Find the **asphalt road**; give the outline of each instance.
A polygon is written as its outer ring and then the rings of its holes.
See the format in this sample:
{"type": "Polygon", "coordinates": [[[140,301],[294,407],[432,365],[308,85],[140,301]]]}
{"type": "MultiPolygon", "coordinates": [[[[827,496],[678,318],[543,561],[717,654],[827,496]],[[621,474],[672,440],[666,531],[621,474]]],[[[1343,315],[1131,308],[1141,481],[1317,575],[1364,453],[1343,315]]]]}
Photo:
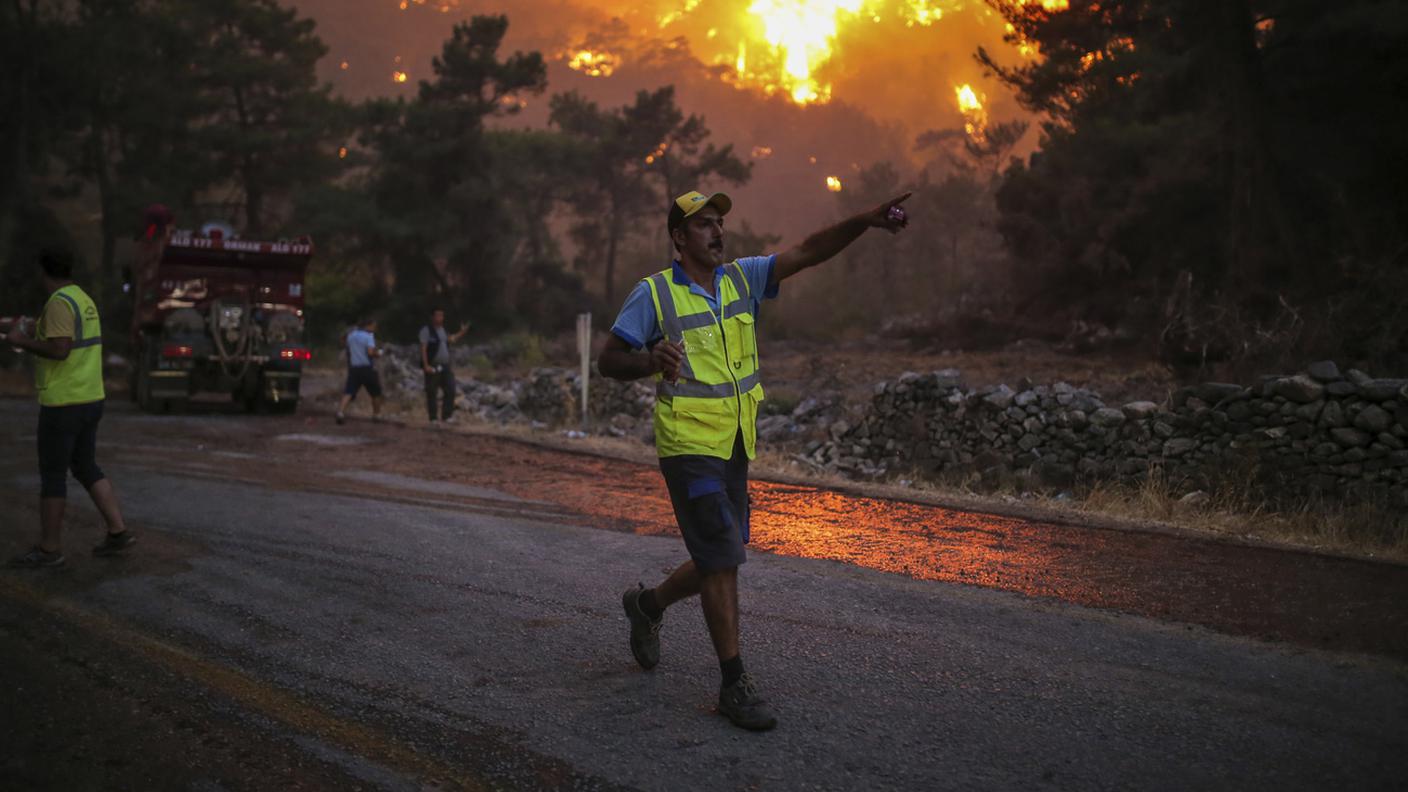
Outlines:
{"type": "MultiPolygon", "coordinates": [[[[779,729],[762,735],[739,732],[714,712],[718,674],[696,603],[681,604],[667,614],[661,667],[642,673],[630,659],[618,595],[628,585],[656,580],[683,557],[679,539],[599,529],[546,498],[366,469],[354,453],[332,454],[316,473],[345,483],[339,491],[231,473],[278,460],[286,447],[359,442],[356,424],[337,431],[324,421],[256,448],[188,447],[183,438],[194,420],[239,435],[254,417],[147,418],[114,406],[99,455],[141,540],[127,559],[91,559],[85,549],[100,537],[95,516],[74,486],[65,570],[0,573],[0,786],[23,789],[416,789],[433,788],[668,789],[1391,789],[1408,779],[1408,664],[1392,657],[1318,651],[992,589],[889,573],[833,561],[754,552],[741,574],[745,661],[779,711],[779,729]]],[[[0,400],[0,551],[16,552],[31,540],[35,518],[32,405],[0,400]]]]}

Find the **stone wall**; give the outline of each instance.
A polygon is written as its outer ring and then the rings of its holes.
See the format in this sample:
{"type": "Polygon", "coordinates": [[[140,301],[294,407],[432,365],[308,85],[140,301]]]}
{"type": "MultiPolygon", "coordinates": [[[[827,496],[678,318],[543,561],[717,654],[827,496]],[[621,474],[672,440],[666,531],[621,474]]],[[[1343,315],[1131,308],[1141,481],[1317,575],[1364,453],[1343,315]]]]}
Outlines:
{"type": "MultiPolygon", "coordinates": [[[[966,388],[957,370],[904,374],[894,381],[877,383],[869,405],[846,407],[835,394],[813,394],[785,415],[760,416],[758,433],[772,446],[796,454],[816,466],[856,476],[916,473],[929,476],[1019,477],[1032,487],[1064,488],[1105,480],[1136,481],[1155,470],[1185,490],[1254,486],[1267,495],[1321,493],[1343,496],[1378,493],[1408,506],[1408,379],[1377,379],[1354,369],[1342,374],[1332,362],[1318,362],[1299,374],[1267,376],[1254,385],[1207,383],[1178,390],[1164,403],[1138,401],[1120,405],[1105,404],[1099,394],[1064,383],[966,388]]],[[[493,385],[466,377],[460,367],[458,408],[483,419],[575,428],[579,425],[579,375],[575,369],[537,368],[521,379],[493,385]]],[[[652,440],[650,421],[654,390],[649,380],[624,383],[594,375],[590,387],[590,428],[594,432],[652,440]]],[[[386,373],[389,386],[419,393],[423,379],[410,349],[388,348],[386,373]]]]}
{"type": "Polygon", "coordinates": [[[1378,491],[1402,503],[1408,483],[1408,380],[1374,378],[1353,369],[1342,376],[1334,363],[1321,362],[1296,375],[1268,376],[1252,387],[1215,382],[1181,389],[1163,404],[1144,401],[1108,406],[1095,393],[1062,383],[966,389],[953,369],[927,374],[906,373],[893,382],[878,383],[870,405],[855,425],[842,421],[830,425],[829,440],[812,443],[805,452],[812,463],[849,473],[873,476],[915,470],[932,475],[1011,473],[1030,477],[1032,484],[1063,488],[1080,481],[1136,479],[1157,470],[1190,488],[1249,483],[1273,495],[1318,492],[1345,495],[1378,491]]]}

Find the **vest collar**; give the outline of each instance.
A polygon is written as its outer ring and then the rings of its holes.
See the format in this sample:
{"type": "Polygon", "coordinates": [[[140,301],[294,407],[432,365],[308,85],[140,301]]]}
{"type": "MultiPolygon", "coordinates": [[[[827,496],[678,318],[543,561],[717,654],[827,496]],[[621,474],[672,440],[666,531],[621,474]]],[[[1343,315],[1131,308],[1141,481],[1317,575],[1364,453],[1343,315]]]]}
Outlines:
{"type": "Polygon", "coordinates": [[[672,262],[672,278],[674,283],[681,286],[688,286],[694,293],[712,300],[717,300],[721,279],[725,276],[727,263],[719,265],[714,271],[714,295],[710,295],[700,286],[691,279],[684,270],[679,260],[675,258],[672,262]]]}

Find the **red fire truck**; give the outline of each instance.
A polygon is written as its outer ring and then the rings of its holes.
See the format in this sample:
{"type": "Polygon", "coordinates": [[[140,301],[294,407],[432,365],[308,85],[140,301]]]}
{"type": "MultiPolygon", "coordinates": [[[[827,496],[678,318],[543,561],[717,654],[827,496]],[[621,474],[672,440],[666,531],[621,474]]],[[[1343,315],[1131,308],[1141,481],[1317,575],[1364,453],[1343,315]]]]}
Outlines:
{"type": "Polygon", "coordinates": [[[135,303],[132,328],[132,396],[147,411],[179,409],[194,395],[204,392],[224,392],[251,411],[291,412],[297,408],[302,366],[312,358],[304,337],[304,277],[314,248],[307,236],[293,241],[257,241],[237,238],[229,226],[210,222],[197,231],[172,230],[169,215],[151,223],[138,243],[138,257],[130,281],[135,303]]]}

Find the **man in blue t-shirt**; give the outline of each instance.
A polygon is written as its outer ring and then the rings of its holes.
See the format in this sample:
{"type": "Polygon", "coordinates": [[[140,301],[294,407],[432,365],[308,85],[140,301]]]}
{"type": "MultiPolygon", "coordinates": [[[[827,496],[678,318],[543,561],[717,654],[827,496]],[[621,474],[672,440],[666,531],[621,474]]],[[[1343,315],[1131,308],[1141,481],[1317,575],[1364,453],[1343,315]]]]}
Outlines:
{"type": "MultiPolygon", "coordinates": [[[[724,251],[724,217],[733,205],[727,195],[691,191],[675,199],[667,210],[666,227],[678,255],[667,270],[652,277],[662,308],[658,317],[650,285],[643,280],[628,297],[598,358],[601,374],[623,381],[658,375],[657,407],[676,397],[665,385],[679,383],[688,354],[682,338],[666,338],[661,323],[667,300],[677,332],[683,328],[674,294],[694,305],[704,302],[707,312],[695,310],[687,316],[693,331],[716,325],[722,335],[725,320],[756,319],[761,300],[776,297],[781,281],[835,256],[872,227],[896,233],[908,224],[901,205],[908,193],[814,233],[779,255],[736,258],[743,282],[728,291],[752,298],[746,303],[721,300],[724,284],[733,280],[724,251]]],[[[621,600],[629,623],[629,647],[639,665],[648,671],[660,662],[660,631],[667,606],[698,595],[722,675],[718,711],[736,725],[749,730],[773,729],[778,720],[743,665],[739,643],[738,566],[746,560],[744,544],[749,537],[748,456],[745,439],[754,427],[728,427],[731,417],[726,408],[711,415],[722,416],[724,434],[735,435],[730,459],[702,453],[661,453],[660,467],[690,559],[676,568],[661,584],[648,590],[640,584],[624,593],[621,600]]],[[[711,383],[695,380],[694,403],[742,395],[747,390],[736,380],[722,397],[711,383]]],[[[704,410],[696,417],[667,417],[677,434],[699,430],[685,425],[688,420],[712,430],[710,413],[704,410]]],[[[717,346],[694,351],[700,362],[727,370],[723,351],[717,346]]]]}
{"type": "Polygon", "coordinates": [[[344,393],[336,414],[336,423],[343,424],[345,420],[345,410],[361,389],[365,388],[372,399],[373,420],[378,419],[382,402],[382,390],[377,371],[371,360],[381,355],[374,336],[378,324],[375,319],[365,319],[353,330],[347,334],[345,341],[348,360],[348,372],[344,393]]]}

